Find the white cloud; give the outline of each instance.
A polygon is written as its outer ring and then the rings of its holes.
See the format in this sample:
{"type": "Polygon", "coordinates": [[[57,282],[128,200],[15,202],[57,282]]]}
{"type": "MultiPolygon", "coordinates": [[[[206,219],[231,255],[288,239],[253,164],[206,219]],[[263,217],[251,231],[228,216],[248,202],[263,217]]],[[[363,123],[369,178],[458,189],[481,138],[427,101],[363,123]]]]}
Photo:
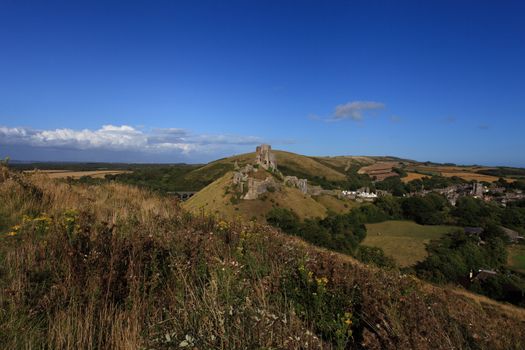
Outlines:
{"type": "Polygon", "coordinates": [[[330,122],[340,121],[345,119],[349,119],[355,121],[360,121],[363,119],[365,112],[383,109],[386,108],[384,104],[380,102],[370,101],[353,101],[343,104],[337,105],[332,115],[328,117],[323,117],[313,114],[309,115],[308,118],[312,120],[320,120],[330,122]]]}
{"type": "Polygon", "coordinates": [[[85,129],[77,130],[68,128],[49,130],[37,130],[29,128],[11,128],[0,125],[0,145],[20,145],[45,148],[84,150],[133,151],[158,153],[167,152],[177,152],[183,154],[189,154],[193,152],[207,153],[226,146],[236,146],[255,145],[261,143],[262,139],[252,136],[222,135],[205,135],[193,134],[183,129],[176,128],[156,129],[149,131],[143,131],[127,125],[104,125],[96,130],[85,129]]]}
{"type": "Polygon", "coordinates": [[[350,102],[336,106],[334,114],[333,119],[340,120],[349,118],[353,120],[362,120],[363,116],[363,112],[373,110],[383,109],[385,106],[383,103],[371,101],[354,101],[350,102]]]}

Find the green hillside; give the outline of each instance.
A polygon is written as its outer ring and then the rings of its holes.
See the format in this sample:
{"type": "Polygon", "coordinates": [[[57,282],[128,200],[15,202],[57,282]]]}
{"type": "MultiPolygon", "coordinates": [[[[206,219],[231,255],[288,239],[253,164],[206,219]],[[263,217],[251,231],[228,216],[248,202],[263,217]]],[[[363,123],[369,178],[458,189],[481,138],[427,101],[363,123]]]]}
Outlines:
{"type": "Polygon", "coordinates": [[[452,232],[458,228],[452,226],[430,225],[420,225],[411,221],[387,221],[379,223],[367,224],[367,236],[363,242],[364,245],[382,248],[386,255],[393,257],[398,264],[403,267],[412,265],[420,261],[424,260],[427,255],[426,246],[431,240],[437,239],[447,233],[452,232]]]}

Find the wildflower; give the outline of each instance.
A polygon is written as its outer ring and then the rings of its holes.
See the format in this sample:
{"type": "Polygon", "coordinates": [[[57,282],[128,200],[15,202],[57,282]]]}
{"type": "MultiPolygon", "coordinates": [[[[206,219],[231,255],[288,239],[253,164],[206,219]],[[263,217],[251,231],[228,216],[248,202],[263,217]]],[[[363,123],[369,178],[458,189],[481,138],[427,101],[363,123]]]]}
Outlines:
{"type": "Polygon", "coordinates": [[[187,347],[194,346],[195,339],[190,335],[186,335],[184,340],[180,342],[179,347],[187,347]]]}
{"type": "Polygon", "coordinates": [[[316,278],[316,280],[317,284],[322,285],[326,285],[328,282],[328,278],[326,277],[319,277],[321,278],[316,278]]]}
{"type": "Polygon", "coordinates": [[[17,235],[17,232],[13,231],[9,232],[6,234],[9,236],[13,236],[17,235]]]}
{"type": "Polygon", "coordinates": [[[353,322],[352,321],[352,313],[350,312],[345,312],[343,317],[342,319],[344,323],[348,326],[351,326],[353,322]]]}

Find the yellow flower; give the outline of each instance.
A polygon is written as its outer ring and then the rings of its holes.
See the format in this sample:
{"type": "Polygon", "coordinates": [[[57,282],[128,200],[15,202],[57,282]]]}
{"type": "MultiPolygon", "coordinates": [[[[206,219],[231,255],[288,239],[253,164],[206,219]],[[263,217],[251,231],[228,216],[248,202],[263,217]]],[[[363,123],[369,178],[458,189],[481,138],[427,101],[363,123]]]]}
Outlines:
{"type": "Polygon", "coordinates": [[[229,227],[228,223],[222,220],[218,223],[218,229],[221,230],[225,230],[229,228],[229,227]]]}
{"type": "Polygon", "coordinates": [[[13,232],[14,231],[18,231],[21,227],[20,225],[16,225],[12,227],[13,232]]]}
{"type": "Polygon", "coordinates": [[[316,280],[317,284],[322,285],[326,285],[328,282],[328,278],[326,277],[321,277],[319,278],[320,277],[316,278],[316,280]]]}
{"type": "Polygon", "coordinates": [[[350,319],[346,319],[344,322],[345,324],[349,326],[352,325],[352,320],[350,319]]]}
{"type": "Polygon", "coordinates": [[[34,221],[41,221],[46,223],[50,223],[52,221],[51,218],[48,217],[44,215],[42,215],[34,219],[34,221]]]}
{"type": "Polygon", "coordinates": [[[17,232],[12,231],[12,232],[7,233],[8,236],[13,236],[17,235],[17,232]]]}

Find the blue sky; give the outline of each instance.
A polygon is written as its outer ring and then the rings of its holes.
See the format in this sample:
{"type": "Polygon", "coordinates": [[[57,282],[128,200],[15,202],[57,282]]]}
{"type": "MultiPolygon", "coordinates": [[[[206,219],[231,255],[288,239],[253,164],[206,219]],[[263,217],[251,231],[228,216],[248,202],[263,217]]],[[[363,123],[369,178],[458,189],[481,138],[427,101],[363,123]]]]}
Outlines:
{"type": "Polygon", "coordinates": [[[521,1],[342,1],[48,1],[0,0],[0,156],[9,155],[12,159],[149,162],[201,162],[252,150],[259,142],[269,142],[276,148],[309,155],[391,155],[427,161],[525,166],[525,3],[521,1]]]}

